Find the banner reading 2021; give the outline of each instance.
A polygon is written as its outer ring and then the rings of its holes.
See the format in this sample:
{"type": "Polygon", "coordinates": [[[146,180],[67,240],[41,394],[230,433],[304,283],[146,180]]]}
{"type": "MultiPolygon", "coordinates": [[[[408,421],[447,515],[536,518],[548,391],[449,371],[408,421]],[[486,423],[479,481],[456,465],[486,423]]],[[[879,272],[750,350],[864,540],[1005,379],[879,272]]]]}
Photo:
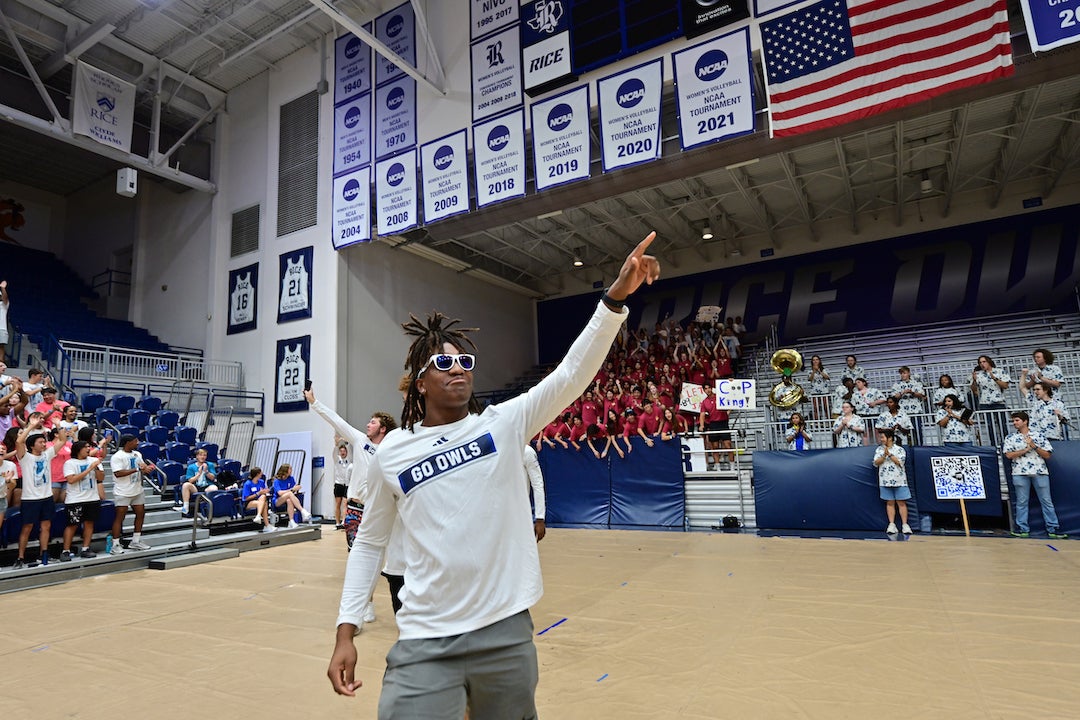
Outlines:
{"type": "Polygon", "coordinates": [[[681,144],[683,150],[720,140],[754,132],[754,103],[749,28],[744,28],[672,54],[673,60],[681,144]]]}

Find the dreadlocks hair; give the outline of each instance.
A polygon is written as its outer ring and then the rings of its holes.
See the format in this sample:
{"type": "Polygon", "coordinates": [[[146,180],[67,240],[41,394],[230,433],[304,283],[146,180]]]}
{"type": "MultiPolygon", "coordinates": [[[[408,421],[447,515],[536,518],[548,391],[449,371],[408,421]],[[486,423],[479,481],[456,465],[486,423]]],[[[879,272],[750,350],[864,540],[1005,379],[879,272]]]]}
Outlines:
{"type": "MultiPolygon", "coordinates": [[[[462,321],[458,319],[451,319],[437,311],[432,311],[425,324],[410,312],[410,321],[401,325],[405,333],[416,338],[410,346],[404,365],[409,382],[404,401],[402,413],[402,426],[411,431],[416,423],[424,419],[426,412],[426,400],[420,393],[416,385],[416,379],[432,354],[441,353],[446,342],[461,350],[470,350],[475,352],[476,346],[466,334],[478,330],[478,328],[455,327],[462,321]]],[[[479,402],[474,395],[469,399],[468,410],[469,414],[478,414],[482,411],[479,402]]]]}

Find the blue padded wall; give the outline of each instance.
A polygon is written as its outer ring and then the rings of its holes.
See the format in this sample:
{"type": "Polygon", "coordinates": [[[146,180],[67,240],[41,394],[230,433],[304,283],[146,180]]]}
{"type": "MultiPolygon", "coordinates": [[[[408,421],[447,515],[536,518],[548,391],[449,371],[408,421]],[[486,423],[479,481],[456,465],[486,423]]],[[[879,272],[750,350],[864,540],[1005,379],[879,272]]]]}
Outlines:
{"type": "MultiPolygon", "coordinates": [[[[910,460],[914,461],[915,483],[912,489],[917,495],[921,512],[945,513],[961,515],[959,501],[938,500],[935,491],[930,458],[951,455],[975,455],[979,457],[987,499],[983,501],[965,501],[968,516],[1001,517],[1003,513],[1002,499],[1000,487],[1000,476],[996,448],[981,446],[962,447],[921,446],[908,449],[910,460]]],[[[909,473],[909,485],[912,477],[909,473]]]]}
{"type": "MultiPolygon", "coordinates": [[[[1080,442],[1052,441],[1053,452],[1047,463],[1050,476],[1050,488],[1051,496],[1060,524],[1060,531],[1073,536],[1080,536],[1080,442]]],[[[1033,534],[1046,533],[1040,504],[1033,488],[1029,504],[1029,526],[1033,534]]],[[[1011,474],[1011,464],[1006,458],[1005,468],[1011,495],[1014,491],[1011,474]]]]}

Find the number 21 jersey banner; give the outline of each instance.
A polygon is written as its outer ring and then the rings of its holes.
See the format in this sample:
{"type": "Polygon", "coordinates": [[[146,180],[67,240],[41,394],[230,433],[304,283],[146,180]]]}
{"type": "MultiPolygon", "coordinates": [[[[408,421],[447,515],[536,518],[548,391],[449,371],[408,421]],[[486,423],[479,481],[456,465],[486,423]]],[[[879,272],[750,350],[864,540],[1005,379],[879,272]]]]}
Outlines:
{"type": "Polygon", "coordinates": [[[708,143],[754,132],[754,104],[749,29],[744,28],[673,54],[681,145],[684,150],[708,143]]]}
{"type": "Polygon", "coordinates": [[[288,412],[305,411],[308,406],[303,394],[303,388],[309,376],[311,339],[308,335],[299,337],[277,341],[275,360],[274,412],[288,412]]]}
{"type": "Polygon", "coordinates": [[[312,317],[311,307],[313,246],[307,247],[279,255],[280,287],[278,318],[278,323],[312,317]]]}

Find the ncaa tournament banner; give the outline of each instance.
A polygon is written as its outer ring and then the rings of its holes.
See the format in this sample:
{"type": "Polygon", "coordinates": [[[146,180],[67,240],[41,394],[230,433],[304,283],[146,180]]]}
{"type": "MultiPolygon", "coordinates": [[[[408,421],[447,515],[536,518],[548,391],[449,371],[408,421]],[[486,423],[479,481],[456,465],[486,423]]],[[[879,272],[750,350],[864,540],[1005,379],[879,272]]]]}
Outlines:
{"type": "Polygon", "coordinates": [[[1080,41],[1080,2],[1072,0],[1071,7],[1063,7],[1071,3],[1061,0],[1021,0],[1020,4],[1022,8],[1029,40],[1033,51],[1043,51],[1080,41]]]}
{"type": "Polygon", "coordinates": [[[523,101],[521,66],[520,34],[516,25],[471,45],[472,115],[474,122],[509,110],[522,105],[523,101]]]}
{"type": "MultiPolygon", "coordinates": [[[[416,66],[416,29],[415,16],[411,4],[407,2],[375,19],[375,37],[396,54],[414,67],[416,66]]],[[[405,72],[383,56],[377,54],[375,62],[376,66],[375,79],[376,86],[405,75],[405,72]]]]}
{"type": "Polygon", "coordinates": [[[518,110],[505,115],[473,126],[474,166],[478,207],[513,198],[525,196],[525,153],[524,110],[518,110]]]}
{"type": "Polygon", "coordinates": [[[531,105],[531,121],[536,187],[538,191],[564,183],[588,178],[590,174],[590,158],[591,148],[589,115],[590,101],[588,84],[562,94],[531,105]]]}
{"type": "Polygon", "coordinates": [[[376,206],[378,235],[385,236],[403,232],[418,225],[416,170],[416,149],[409,151],[382,161],[376,165],[376,206]]]}
{"type": "MultiPolygon", "coordinates": [[[[335,39],[335,88],[334,101],[336,105],[371,90],[371,62],[372,52],[369,46],[351,33],[349,33],[335,39]]],[[[370,23],[363,27],[370,32],[371,27],[370,23]]]]}
{"type": "Polygon", "coordinates": [[[228,285],[229,291],[228,296],[229,308],[227,328],[227,336],[256,329],[257,322],[258,275],[259,263],[229,271],[228,285]]]}
{"type": "Polygon", "coordinates": [[[313,279],[312,275],[313,245],[279,255],[280,288],[277,324],[312,317],[312,297],[313,279]]]}
{"type": "Polygon", "coordinates": [[[499,30],[508,25],[517,22],[519,15],[519,0],[470,0],[470,39],[475,40],[489,33],[499,30]]]}
{"type": "Polygon", "coordinates": [[[332,237],[333,247],[338,250],[357,243],[371,241],[370,196],[370,177],[371,169],[369,165],[352,172],[335,178],[333,182],[332,237]]]}
{"type": "Polygon", "coordinates": [[[311,341],[311,335],[278,340],[275,357],[275,376],[274,413],[306,411],[309,407],[302,393],[309,377],[311,341]]]}
{"type": "Polygon", "coordinates": [[[744,28],[672,54],[673,59],[681,145],[684,150],[726,138],[752,133],[754,129],[754,103],[749,28],[744,28]]]}
{"type": "Polygon", "coordinates": [[[76,64],[74,95],[71,107],[72,131],[84,135],[102,144],[130,152],[136,90],[135,85],[79,61],[76,64]]]}
{"type": "Polygon", "coordinates": [[[718,28],[750,18],[749,0],[736,0],[726,2],[722,0],[682,0],[681,5],[684,35],[688,38],[696,37],[718,28]]]}
{"type": "Polygon", "coordinates": [[[333,172],[335,176],[355,169],[371,162],[371,93],[366,93],[352,100],[345,102],[334,108],[334,161],[333,172]]]}
{"type": "Polygon", "coordinates": [[[661,106],[663,71],[663,57],[598,80],[598,102],[601,145],[604,172],[660,158],[661,106]]]}
{"type": "Polygon", "coordinates": [[[417,112],[416,103],[416,81],[406,76],[378,88],[375,92],[375,156],[378,160],[416,145],[417,112]]]}
{"type": "Polygon", "coordinates": [[[527,93],[534,96],[574,80],[571,49],[569,2],[551,1],[530,1],[522,4],[521,38],[524,70],[524,86],[527,93]]]}
{"type": "Polygon", "coordinates": [[[467,158],[467,132],[464,129],[421,146],[422,192],[424,200],[424,221],[429,223],[469,211],[469,196],[467,158]]]}

